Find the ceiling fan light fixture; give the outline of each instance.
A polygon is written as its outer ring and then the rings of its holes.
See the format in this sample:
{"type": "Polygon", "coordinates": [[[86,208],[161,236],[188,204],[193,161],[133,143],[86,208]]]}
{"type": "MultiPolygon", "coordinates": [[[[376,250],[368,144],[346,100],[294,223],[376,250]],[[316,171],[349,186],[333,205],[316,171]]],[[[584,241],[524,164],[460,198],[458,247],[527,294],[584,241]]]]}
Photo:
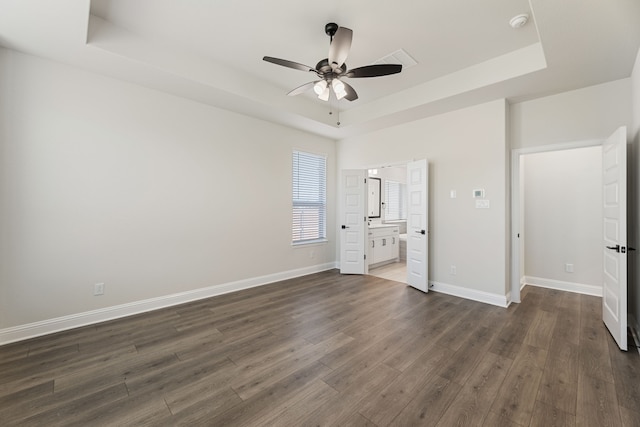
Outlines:
{"type": "Polygon", "coordinates": [[[317,82],[316,82],[314,86],[314,92],[320,97],[326,91],[327,87],[327,83],[325,80],[321,80],[317,82]]]}
{"type": "Polygon", "coordinates": [[[327,86],[326,82],[324,82],[325,89],[324,90],[321,94],[318,95],[318,98],[324,101],[328,101],[329,99],[330,91],[328,87],[327,86]]]}
{"type": "Polygon", "coordinates": [[[343,92],[345,91],[345,87],[343,83],[339,79],[335,78],[331,82],[333,90],[337,93],[343,92]]]}

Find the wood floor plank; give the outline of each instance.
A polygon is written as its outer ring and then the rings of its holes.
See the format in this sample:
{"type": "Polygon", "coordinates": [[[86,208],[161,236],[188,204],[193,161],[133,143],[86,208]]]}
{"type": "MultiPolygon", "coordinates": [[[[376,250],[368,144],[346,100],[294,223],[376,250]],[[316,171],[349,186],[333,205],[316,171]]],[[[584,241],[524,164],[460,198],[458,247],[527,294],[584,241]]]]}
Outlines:
{"type": "Polygon", "coordinates": [[[163,417],[160,425],[173,426],[186,426],[207,425],[209,420],[219,414],[229,410],[241,404],[243,401],[231,388],[227,387],[220,388],[217,384],[211,384],[207,381],[202,381],[204,387],[198,387],[190,388],[188,394],[179,394],[179,398],[175,396],[176,393],[166,397],[165,401],[172,415],[168,417],[163,417]]]}
{"type": "Polygon", "coordinates": [[[492,405],[491,411],[503,415],[517,423],[523,425],[528,425],[531,417],[540,382],[542,377],[547,355],[546,350],[530,346],[524,346],[514,360],[514,362],[505,379],[498,395],[492,405]]]}
{"type": "Polygon", "coordinates": [[[621,421],[614,383],[586,375],[581,373],[579,377],[577,400],[577,421],[578,425],[590,425],[606,427],[621,426],[621,421]]]}
{"type": "Polygon", "coordinates": [[[10,423],[19,419],[19,425],[32,425],[65,426],[74,422],[77,415],[82,413],[82,409],[99,407],[128,396],[126,386],[122,383],[93,393],[87,394],[65,393],[53,394],[41,399],[27,411],[4,418],[5,422],[10,423]],[[26,418],[22,418],[25,414],[29,414],[26,418]]]}
{"type": "Polygon", "coordinates": [[[539,401],[555,407],[569,414],[576,415],[577,390],[578,378],[578,355],[576,354],[573,359],[563,358],[548,358],[541,381],[537,397],[539,401]]]}
{"type": "Polygon", "coordinates": [[[383,387],[381,391],[373,396],[362,404],[358,411],[368,419],[380,426],[384,426],[390,424],[420,390],[424,389],[434,377],[437,370],[448,356],[450,352],[447,348],[434,345],[428,347],[413,364],[406,369],[393,381],[383,387]]]}
{"type": "Polygon", "coordinates": [[[461,385],[465,384],[468,378],[472,375],[483,356],[497,334],[495,330],[483,326],[476,329],[469,328],[474,332],[460,348],[443,363],[437,373],[440,376],[461,385]]]}
{"type": "Polygon", "coordinates": [[[483,427],[528,427],[517,423],[512,420],[508,418],[506,414],[492,411],[490,411],[484,421],[483,427]]]}
{"type": "Polygon", "coordinates": [[[609,334],[601,320],[591,317],[587,317],[583,314],[581,315],[580,336],[579,369],[581,373],[613,383],[614,381],[609,351],[608,340],[611,339],[609,334]]]}
{"type": "Polygon", "coordinates": [[[626,427],[627,426],[631,426],[635,427],[640,426],[640,411],[631,410],[621,406],[620,408],[620,417],[621,415],[622,426],[626,427]]]}
{"type": "Polygon", "coordinates": [[[256,420],[256,425],[273,426],[280,426],[285,427],[301,425],[302,421],[318,408],[329,404],[339,393],[321,380],[316,380],[305,390],[297,394],[295,399],[290,400],[280,411],[271,411],[262,418],[256,420]]]}
{"type": "Polygon", "coordinates": [[[567,413],[559,409],[555,406],[544,403],[540,401],[537,401],[534,408],[531,421],[529,425],[531,427],[572,427],[576,425],[575,415],[567,413]]]}
{"type": "Polygon", "coordinates": [[[53,357],[49,360],[46,360],[46,352],[33,356],[43,361],[35,365],[30,362],[26,362],[24,366],[11,372],[12,379],[5,378],[0,381],[0,396],[4,395],[8,392],[14,391],[54,379],[58,379],[69,373],[94,368],[103,364],[107,364],[112,360],[127,356],[136,350],[130,346],[123,348],[107,348],[101,353],[94,353],[87,355],[80,352],[72,352],[53,357]]]}
{"type": "Polygon", "coordinates": [[[490,407],[498,393],[506,375],[512,364],[513,360],[485,352],[479,364],[452,403],[445,412],[437,425],[441,427],[456,426],[482,426],[487,415],[490,407]]]}
{"type": "Polygon", "coordinates": [[[135,352],[121,353],[119,357],[114,358],[108,361],[104,361],[98,365],[75,370],[55,378],[55,392],[57,393],[72,389],[81,390],[88,392],[96,391],[105,388],[121,383],[132,376],[142,375],[151,370],[161,369],[167,366],[178,363],[179,361],[175,354],[156,354],[139,355],[135,352]]]}
{"type": "Polygon", "coordinates": [[[514,310],[512,315],[507,321],[494,341],[490,350],[496,354],[514,359],[523,345],[524,339],[536,315],[538,309],[537,305],[539,300],[535,294],[523,298],[522,303],[514,310]]]}
{"type": "Polygon", "coordinates": [[[349,387],[354,379],[371,366],[375,365],[381,362],[392,353],[394,352],[397,347],[401,347],[414,338],[410,335],[392,334],[379,341],[377,341],[371,346],[366,348],[366,350],[357,354],[346,363],[334,369],[332,373],[322,378],[326,383],[335,389],[341,392],[349,387]]]}
{"type": "Polygon", "coordinates": [[[61,423],[61,426],[75,425],[80,426],[103,426],[107,427],[118,426],[138,426],[142,425],[151,426],[158,426],[170,420],[171,414],[166,404],[159,394],[155,393],[151,394],[142,394],[134,396],[126,396],[119,399],[93,406],[86,405],[78,410],[78,412],[71,417],[72,423],[61,423]]]}
{"type": "MultiPolygon", "coordinates": [[[[269,366],[264,369],[253,369],[253,367],[238,369],[236,374],[230,384],[234,391],[243,399],[247,399],[300,370],[317,363],[320,358],[325,354],[320,346],[313,345],[300,350],[300,351],[269,366]]],[[[331,372],[329,368],[326,372],[331,372]]]]}
{"type": "Polygon", "coordinates": [[[210,358],[205,356],[200,358],[169,365],[161,369],[157,369],[137,375],[132,375],[128,376],[125,382],[130,396],[131,395],[150,393],[154,391],[160,391],[165,392],[176,389],[210,376],[221,375],[227,378],[233,375],[235,368],[235,364],[226,358],[210,358]]]}
{"type": "Polygon", "coordinates": [[[301,426],[333,425],[337,426],[344,425],[357,411],[361,404],[398,376],[399,372],[382,364],[376,364],[366,371],[362,372],[345,390],[314,411],[302,421],[301,426]]]}
{"type": "Polygon", "coordinates": [[[393,426],[435,426],[438,422],[450,404],[455,398],[459,392],[460,386],[439,376],[435,376],[423,389],[416,393],[412,400],[409,403],[393,420],[390,425],[393,426]]]}
{"type": "Polygon", "coordinates": [[[50,380],[33,386],[28,388],[22,389],[10,394],[0,397],[0,419],[9,420],[9,413],[18,413],[22,414],[29,408],[30,402],[35,401],[42,398],[53,394],[54,381],[50,380]]]}
{"type": "Polygon", "coordinates": [[[608,341],[609,345],[609,351],[617,398],[619,405],[629,410],[640,412],[640,356],[633,348],[625,352],[620,350],[617,346],[613,339],[608,341]]]}
{"type": "Polygon", "coordinates": [[[330,370],[325,366],[317,361],[290,375],[266,389],[252,396],[238,405],[209,420],[211,425],[229,426],[250,425],[257,425],[257,421],[263,417],[274,407],[288,401],[298,395],[300,391],[320,377],[327,374],[330,370]]]}
{"type": "Polygon", "coordinates": [[[537,312],[535,317],[524,339],[523,344],[532,346],[547,350],[549,349],[553,331],[557,318],[557,313],[546,311],[541,308],[541,310],[537,312]]]}

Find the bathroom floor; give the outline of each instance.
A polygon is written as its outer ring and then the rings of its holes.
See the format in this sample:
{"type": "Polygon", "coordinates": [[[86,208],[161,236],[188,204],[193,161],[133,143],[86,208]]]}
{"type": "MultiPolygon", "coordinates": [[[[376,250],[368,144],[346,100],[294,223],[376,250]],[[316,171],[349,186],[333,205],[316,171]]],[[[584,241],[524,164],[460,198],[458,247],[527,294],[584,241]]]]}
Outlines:
{"type": "Polygon", "coordinates": [[[407,275],[406,261],[397,262],[388,264],[368,270],[370,275],[383,278],[389,280],[398,281],[396,282],[406,283],[407,275]]]}

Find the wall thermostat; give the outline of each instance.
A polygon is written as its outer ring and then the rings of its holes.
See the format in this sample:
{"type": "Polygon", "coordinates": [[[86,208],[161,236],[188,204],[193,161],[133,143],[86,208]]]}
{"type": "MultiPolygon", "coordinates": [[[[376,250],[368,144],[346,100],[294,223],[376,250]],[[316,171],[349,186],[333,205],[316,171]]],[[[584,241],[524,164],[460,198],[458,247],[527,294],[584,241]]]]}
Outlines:
{"type": "Polygon", "coordinates": [[[473,198],[484,198],[485,196],[485,190],[483,189],[474,189],[473,192],[473,198]]]}

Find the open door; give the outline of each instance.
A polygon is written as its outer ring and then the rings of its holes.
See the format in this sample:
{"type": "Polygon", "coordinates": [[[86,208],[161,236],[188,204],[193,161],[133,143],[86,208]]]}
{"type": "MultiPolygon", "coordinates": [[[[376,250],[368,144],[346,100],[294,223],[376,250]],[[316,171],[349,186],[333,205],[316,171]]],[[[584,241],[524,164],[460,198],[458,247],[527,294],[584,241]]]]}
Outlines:
{"type": "Polygon", "coordinates": [[[407,187],[408,199],[407,232],[407,284],[424,292],[428,292],[428,173],[428,164],[426,159],[407,163],[407,187]]]}
{"type": "Polygon", "coordinates": [[[604,262],[602,310],[603,308],[603,321],[620,348],[627,351],[627,251],[626,208],[626,149],[626,127],[621,127],[609,137],[603,146],[603,180],[604,262]]]}
{"type": "Polygon", "coordinates": [[[367,236],[366,221],[367,195],[366,170],[342,170],[342,207],[340,231],[340,273],[345,274],[368,274],[368,264],[366,258],[366,240],[367,236]]]}

